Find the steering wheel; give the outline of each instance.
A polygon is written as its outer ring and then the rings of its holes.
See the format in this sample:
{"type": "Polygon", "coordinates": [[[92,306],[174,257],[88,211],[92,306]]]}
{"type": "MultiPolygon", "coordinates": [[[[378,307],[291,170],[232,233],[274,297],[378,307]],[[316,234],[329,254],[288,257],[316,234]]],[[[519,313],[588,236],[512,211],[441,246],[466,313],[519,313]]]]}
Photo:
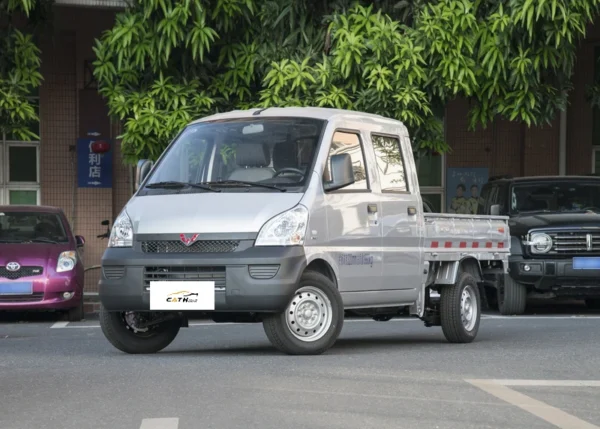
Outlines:
{"type": "Polygon", "coordinates": [[[273,177],[276,177],[283,173],[289,172],[290,173],[294,173],[303,177],[305,176],[304,172],[298,169],[289,167],[285,167],[287,168],[283,168],[275,173],[273,177]]]}

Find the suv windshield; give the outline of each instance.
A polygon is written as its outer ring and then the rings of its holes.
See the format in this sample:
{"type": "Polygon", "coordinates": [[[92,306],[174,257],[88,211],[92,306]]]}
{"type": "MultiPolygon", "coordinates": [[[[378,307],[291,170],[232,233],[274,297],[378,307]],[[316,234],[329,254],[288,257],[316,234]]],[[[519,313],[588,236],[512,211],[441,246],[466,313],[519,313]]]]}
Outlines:
{"type": "Polygon", "coordinates": [[[172,144],[154,169],[145,185],[145,191],[160,189],[160,193],[171,192],[179,192],[184,188],[189,192],[208,192],[216,190],[220,192],[238,192],[242,191],[257,192],[300,191],[310,176],[308,170],[312,164],[325,121],[307,118],[245,118],[239,120],[199,123],[188,126],[172,144]]]}
{"type": "Polygon", "coordinates": [[[600,183],[592,182],[558,181],[539,183],[517,184],[513,185],[511,195],[511,213],[515,214],[527,212],[579,212],[585,210],[589,210],[600,212],[600,183]]]}
{"type": "Polygon", "coordinates": [[[69,241],[60,217],[56,214],[52,213],[32,212],[14,212],[0,212],[0,243],[16,243],[33,242],[56,243],[64,243],[69,241]]]}

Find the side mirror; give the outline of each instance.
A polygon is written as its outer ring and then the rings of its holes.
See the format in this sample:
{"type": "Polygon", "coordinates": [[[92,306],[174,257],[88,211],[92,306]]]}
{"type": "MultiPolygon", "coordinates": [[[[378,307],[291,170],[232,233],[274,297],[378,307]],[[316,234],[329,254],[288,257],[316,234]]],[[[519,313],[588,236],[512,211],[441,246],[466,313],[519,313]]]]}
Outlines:
{"type": "Polygon", "coordinates": [[[102,226],[108,226],[109,224],[109,220],[103,220],[101,223],[102,226]]]}
{"type": "Polygon", "coordinates": [[[135,183],[135,189],[137,190],[141,184],[145,179],[148,175],[152,168],[153,162],[149,160],[140,160],[137,164],[136,170],[135,183]]]}
{"type": "Polygon", "coordinates": [[[495,204],[490,207],[490,215],[495,216],[499,216],[500,214],[500,205],[496,204],[495,204]]]}
{"type": "Polygon", "coordinates": [[[337,190],[352,184],[355,182],[351,156],[347,154],[339,154],[331,156],[331,181],[324,184],[324,189],[327,191],[337,190]]]}
{"type": "Polygon", "coordinates": [[[85,245],[85,240],[83,236],[81,236],[77,235],[76,237],[75,235],[76,244],[79,249],[85,245]]]}

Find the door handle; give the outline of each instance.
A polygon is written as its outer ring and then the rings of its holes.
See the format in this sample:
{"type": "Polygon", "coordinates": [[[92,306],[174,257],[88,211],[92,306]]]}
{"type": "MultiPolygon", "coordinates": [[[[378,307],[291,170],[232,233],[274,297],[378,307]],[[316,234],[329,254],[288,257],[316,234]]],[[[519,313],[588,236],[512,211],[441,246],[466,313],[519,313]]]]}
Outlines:
{"type": "Polygon", "coordinates": [[[369,204],[367,208],[368,214],[373,214],[377,213],[378,209],[377,210],[377,205],[373,204],[369,204]]]}
{"type": "Polygon", "coordinates": [[[415,215],[417,214],[417,210],[416,207],[412,206],[409,206],[407,209],[408,216],[409,215],[415,215]]]}

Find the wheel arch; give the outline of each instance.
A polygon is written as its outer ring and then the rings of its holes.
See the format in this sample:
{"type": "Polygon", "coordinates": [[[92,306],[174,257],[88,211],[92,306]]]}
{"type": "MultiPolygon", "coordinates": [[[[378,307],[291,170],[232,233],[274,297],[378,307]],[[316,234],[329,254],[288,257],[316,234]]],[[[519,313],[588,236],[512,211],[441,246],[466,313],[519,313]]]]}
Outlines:
{"type": "Polygon", "coordinates": [[[331,264],[323,258],[319,257],[316,257],[309,262],[304,271],[311,271],[319,273],[325,276],[333,282],[338,290],[338,278],[337,274],[331,264]]]}

